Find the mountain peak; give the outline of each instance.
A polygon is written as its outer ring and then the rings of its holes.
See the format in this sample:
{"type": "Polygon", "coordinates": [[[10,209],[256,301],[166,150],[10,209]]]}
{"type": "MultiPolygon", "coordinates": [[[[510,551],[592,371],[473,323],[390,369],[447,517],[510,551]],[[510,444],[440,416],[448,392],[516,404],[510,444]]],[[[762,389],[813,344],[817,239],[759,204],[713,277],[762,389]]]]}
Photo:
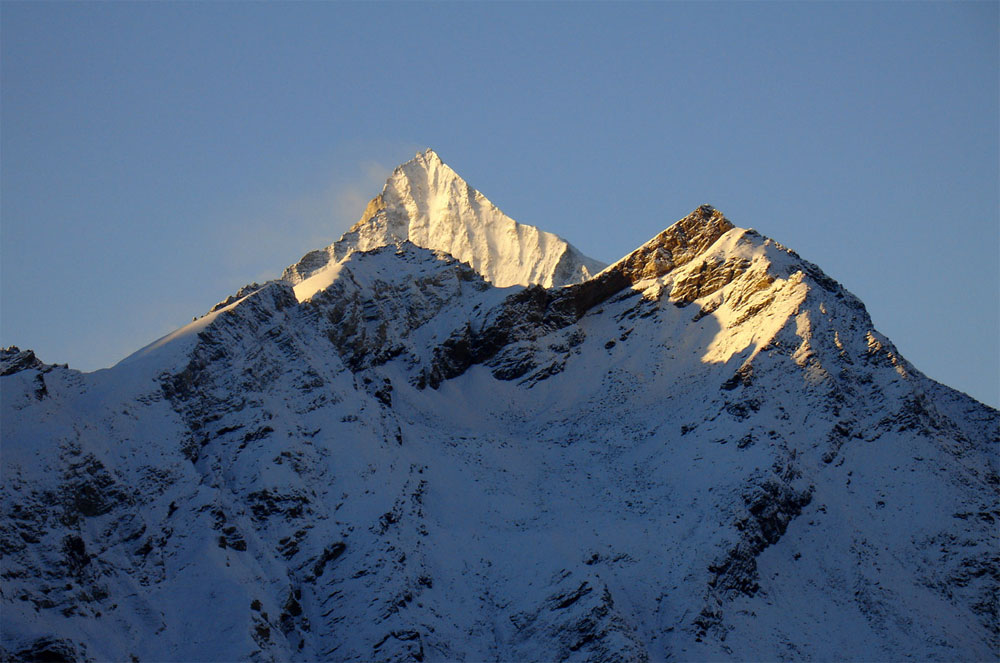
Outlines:
{"type": "Polygon", "coordinates": [[[721,211],[709,204],[703,204],[686,216],[670,226],[665,232],[673,231],[673,235],[682,232],[690,238],[713,236],[717,237],[735,226],[727,219],[721,211]]]}
{"type": "MultiPolygon", "coordinates": [[[[424,171],[435,170],[443,166],[451,174],[458,177],[455,172],[444,164],[440,157],[433,149],[428,147],[421,152],[417,152],[413,158],[397,166],[388,180],[387,184],[400,174],[412,175],[420,171],[424,171]]],[[[367,219],[361,219],[362,222],[367,219]]]]}
{"type": "Polygon", "coordinates": [[[727,232],[735,227],[721,212],[710,205],[704,204],[670,226],[637,249],[616,263],[613,267],[625,274],[633,281],[657,277],[688,262],[706,250],[727,232]]]}
{"type": "Polygon", "coordinates": [[[335,262],[343,261],[353,251],[366,251],[408,240],[418,246],[447,253],[470,266],[495,286],[532,285],[554,287],[585,281],[605,266],[585,256],[559,236],[515,221],[504,213],[440,159],[436,152],[429,148],[394,170],[387,180],[381,193],[370,201],[358,222],[336,243],[324,251],[312,252],[286,271],[283,277],[295,285],[335,262]]]}
{"type": "Polygon", "coordinates": [[[422,152],[418,152],[415,157],[412,161],[423,160],[426,162],[435,162],[441,163],[441,160],[439,156],[433,148],[428,147],[422,152]]]}

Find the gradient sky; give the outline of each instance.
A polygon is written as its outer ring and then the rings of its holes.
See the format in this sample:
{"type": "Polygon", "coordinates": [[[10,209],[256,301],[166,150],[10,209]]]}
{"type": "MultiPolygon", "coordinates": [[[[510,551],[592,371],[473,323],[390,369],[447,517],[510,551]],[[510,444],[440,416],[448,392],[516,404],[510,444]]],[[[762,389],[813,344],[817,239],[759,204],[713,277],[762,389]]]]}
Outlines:
{"type": "Polygon", "coordinates": [[[4,3],[0,7],[0,281],[0,343],[34,348],[42,359],[88,370],[104,367],[191,319],[248,282],[272,278],[307,251],[333,242],[357,217],[392,168],[427,145],[513,218],[558,233],[595,258],[612,262],[704,202],[717,206],[737,225],[756,228],[816,263],[864,301],[876,325],[923,372],[997,407],[1000,402],[1000,234],[997,3],[432,4],[4,3]]]}

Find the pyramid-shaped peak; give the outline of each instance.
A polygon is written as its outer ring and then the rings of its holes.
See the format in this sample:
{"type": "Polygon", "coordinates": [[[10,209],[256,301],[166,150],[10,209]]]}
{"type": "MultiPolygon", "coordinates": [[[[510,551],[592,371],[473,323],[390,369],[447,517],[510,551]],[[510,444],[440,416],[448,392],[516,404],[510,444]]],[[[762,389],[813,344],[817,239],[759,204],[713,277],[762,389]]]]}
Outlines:
{"type": "Polygon", "coordinates": [[[697,237],[713,241],[735,226],[724,215],[721,211],[708,204],[703,204],[690,213],[667,228],[659,237],[680,235],[688,242],[696,241],[697,237]]]}
{"type": "Polygon", "coordinates": [[[537,284],[547,287],[564,285],[585,280],[601,270],[604,265],[583,255],[562,238],[534,227],[516,222],[504,213],[440,159],[435,151],[429,148],[397,168],[388,179],[381,194],[370,203],[359,221],[343,239],[341,255],[348,246],[356,250],[367,250],[397,241],[408,240],[419,246],[445,252],[470,265],[492,283],[500,287],[537,284]]]}
{"type": "Polygon", "coordinates": [[[427,168],[437,166],[444,165],[439,155],[433,149],[428,147],[421,152],[416,153],[415,157],[398,166],[394,171],[408,170],[416,168],[427,168]]]}
{"type": "Polygon", "coordinates": [[[380,194],[370,201],[358,222],[337,242],[326,250],[312,253],[286,271],[283,278],[295,285],[326,267],[330,260],[341,261],[352,251],[366,251],[408,240],[421,247],[444,252],[469,265],[491,283],[500,287],[538,284],[546,287],[561,286],[584,281],[600,271],[605,265],[583,255],[561,237],[511,219],[443,162],[435,151],[429,148],[394,169],[380,194]]]}
{"type": "Polygon", "coordinates": [[[447,166],[436,152],[431,148],[427,148],[421,152],[417,152],[413,158],[397,166],[387,182],[388,185],[393,178],[402,175],[442,170],[446,171],[451,177],[461,179],[454,170],[447,166]]]}
{"type": "Polygon", "coordinates": [[[391,197],[395,194],[405,197],[409,194],[418,197],[437,194],[449,195],[448,189],[456,189],[450,195],[459,194],[470,187],[454,170],[444,163],[434,149],[428,148],[422,152],[417,153],[414,158],[396,167],[386,182],[382,195],[391,197]]]}
{"type": "Polygon", "coordinates": [[[721,220],[725,220],[724,214],[712,205],[708,204],[702,204],[685,217],[678,222],[702,222],[704,223],[721,220]]]}
{"type": "Polygon", "coordinates": [[[420,159],[431,162],[442,162],[439,156],[433,148],[428,147],[422,152],[417,154],[415,158],[420,159]]]}

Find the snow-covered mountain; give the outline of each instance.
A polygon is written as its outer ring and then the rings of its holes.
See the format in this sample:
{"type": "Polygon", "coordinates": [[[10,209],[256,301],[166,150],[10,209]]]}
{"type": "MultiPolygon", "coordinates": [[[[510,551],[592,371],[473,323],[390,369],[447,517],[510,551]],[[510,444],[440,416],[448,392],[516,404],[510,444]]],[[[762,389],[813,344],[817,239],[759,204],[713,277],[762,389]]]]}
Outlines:
{"type": "Polygon", "coordinates": [[[797,254],[704,205],[604,271],[553,235],[511,222],[428,151],[400,168],[343,240],[288,269],[283,279],[245,288],[194,322],[106,370],[83,374],[12,348],[2,355],[2,644],[5,660],[499,660],[995,660],[1000,651],[997,607],[1000,413],[919,373],[876,331],[861,302],[797,254]]]}
{"type": "Polygon", "coordinates": [[[586,257],[559,236],[513,221],[443,162],[433,150],[429,149],[395,169],[379,195],[369,202],[360,220],[339,241],[325,249],[311,252],[285,271],[283,279],[297,286],[296,293],[301,299],[324,287],[332,278],[330,271],[353,251],[367,251],[406,240],[418,246],[446,253],[468,264],[490,283],[498,287],[538,285],[550,287],[580,282],[599,272],[605,265],[586,257]]]}

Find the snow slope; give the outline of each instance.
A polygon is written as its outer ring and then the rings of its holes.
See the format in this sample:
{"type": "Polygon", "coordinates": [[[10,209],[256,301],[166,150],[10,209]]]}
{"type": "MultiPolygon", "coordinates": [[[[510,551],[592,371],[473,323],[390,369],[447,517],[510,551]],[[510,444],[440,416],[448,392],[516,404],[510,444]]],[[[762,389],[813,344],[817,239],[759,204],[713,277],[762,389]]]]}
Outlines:
{"type": "Polygon", "coordinates": [[[569,661],[670,660],[994,660],[1000,652],[997,623],[1000,413],[917,372],[873,326],[861,302],[797,254],[703,206],[596,276],[564,287],[497,287],[473,264],[398,236],[372,249],[350,248],[334,265],[241,291],[206,316],[107,370],[85,375],[11,349],[0,358],[3,453],[0,530],[4,659],[121,660],[569,661]]]}

